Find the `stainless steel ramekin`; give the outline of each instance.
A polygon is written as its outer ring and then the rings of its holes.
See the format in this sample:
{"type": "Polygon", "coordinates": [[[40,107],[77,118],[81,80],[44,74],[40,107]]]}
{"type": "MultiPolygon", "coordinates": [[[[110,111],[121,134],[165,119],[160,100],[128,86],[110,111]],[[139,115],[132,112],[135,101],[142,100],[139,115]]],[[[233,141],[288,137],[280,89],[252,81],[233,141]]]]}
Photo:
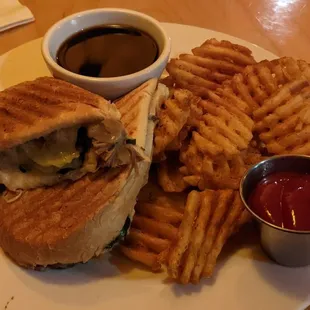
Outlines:
{"type": "Polygon", "coordinates": [[[240,183],[240,196],[245,206],[252,214],[259,223],[260,233],[260,238],[262,247],[271,259],[281,265],[292,267],[298,267],[308,265],[310,264],[310,231],[299,231],[282,228],[269,223],[254,213],[248,204],[248,200],[250,195],[257,185],[262,179],[270,174],[277,172],[297,172],[305,174],[310,172],[310,156],[296,155],[284,155],[282,156],[274,156],[259,163],[247,171],[240,183]]]}

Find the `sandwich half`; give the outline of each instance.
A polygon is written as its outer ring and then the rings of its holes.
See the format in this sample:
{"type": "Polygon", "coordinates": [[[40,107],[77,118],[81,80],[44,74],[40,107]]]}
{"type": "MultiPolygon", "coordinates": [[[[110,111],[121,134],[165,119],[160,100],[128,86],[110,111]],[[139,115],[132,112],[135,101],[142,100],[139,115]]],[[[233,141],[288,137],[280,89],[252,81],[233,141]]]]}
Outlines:
{"type": "MultiPolygon", "coordinates": [[[[115,106],[101,97],[71,84],[54,78],[45,77],[17,85],[0,92],[0,184],[10,191],[21,193],[21,191],[48,185],[50,186],[65,180],[77,180],[89,172],[94,172],[100,168],[121,166],[130,162],[132,156],[141,157],[143,152],[132,144],[120,119],[121,115],[115,106]]],[[[14,194],[12,199],[18,198],[14,194]]]]}
{"type": "Polygon", "coordinates": [[[153,79],[147,82],[117,102],[114,106],[119,108],[121,121],[130,139],[129,143],[142,150],[144,159],[115,167],[109,167],[99,168],[95,173],[89,173],[77,180],[58,183],[53,186],[39,188],[25,191],[19,199],[9,204],[4,198],[0,196],[0,246],[17,264],[29,268],[37,268],[66,266],[87,261],[113,246],[120,238],[125,235],[133,215],[136,198],[142,186],[147,183],[150,160],[144,160],[152,155],[154,124],[157,105],[168,96],[168,89],[161,84],[157,85],[157,80],[153,79]]]}

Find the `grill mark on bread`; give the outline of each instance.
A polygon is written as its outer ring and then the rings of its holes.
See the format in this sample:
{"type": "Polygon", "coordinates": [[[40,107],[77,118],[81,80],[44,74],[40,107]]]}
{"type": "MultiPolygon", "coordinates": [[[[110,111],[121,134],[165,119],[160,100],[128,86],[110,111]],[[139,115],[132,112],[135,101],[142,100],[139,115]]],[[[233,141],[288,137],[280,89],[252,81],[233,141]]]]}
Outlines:
{"type": "Polygon", "coordinates": [[[126,105],[121,107],[117,106],[122,115],[126,115],[125,111],[130,111],[135,108],[137,109],[138,105],[138,102],[142,100],[144,96],[140,95],[138,96],[136,96],[130,100],[126,100],[126,105]]]}
{"type": "Polygon", "coordinates": [[[54,193],[50,192],[46,192],[44,196],[42,196],[42,191],[38,191],[41,195],[40,200],[36,200],[36,197],[39,196],[36,191],[35,193],[34,191],[34,197],[32,197],[33,201],[37,201],[38,203],[27,204],[27,208],[23,207],[24,203],[26,203],[27,199],[28,192],[25,192],[21,199],[20,199],[14,204],[8,204],[7,206],[7,210],[8,210],[5,215],[7,215],[3,218],[4,222],[6,220],[8,224],[9,225],[13,227],[18,224],[20,219],[23,218],[26,220],[31,218],[33,217],[35,218],[41,207],[41,206],[45,206],[46,207],[45,203],[49,201],[52,197],[54,193]],[[12,217],[12,213],[14,214],[12,217]]]}
{"type": "Polygon", "coordinates": [[[137,101],[135,101],[139,99],[134,97],[137,97],[137,94],[143,93],[144,89],[148,88],[150,86],[146,83],[144,83],[138,88],[134,91],[128,94],[123,98],[121,100],[116,102],[116,104],[119,110],[121,110],[123,106],[124,107],[127,109],[128,107],[128,102],[132,102],[132,104],[136,104],[137,101]],[[135,98],[135,100],[132,99],[135,98]]]}
{"type": "Polygon", "coordinates": [[[7,119],[10,118],[18,119],[18,116],[16,114],[12,113],[12,111],[7,109],[6,107],[0,106],[0,118],[2,122],[6,122],[7,119]]]}
{"type": "MultiPolygon", "coordinates": [[[[62,182],[60,185],[54,188],[43,189],[37,194],[37,190],[25,193],[24,202],[22,199],[19,203],[20,205],[20,209],[22,209],[22,204],[27,202],[29,195],[32,201],[35,196],[40,196],[38,203],[34,203],[31,205],[21,213],[21,216],[26,219],[30,219],[35,220],[35,223],[40,223],[43,221],[49,221],[49,218],[46,218],[47,213],[49,215],[54,212],[58,212],[61,218],[63,204],[70,200],[71,197],[77,194],[77,191],[66,191],[66,188],[70,185],[62,182]],[[59,199],[60,195],[63,196],[59,199]],[[44,196],[41,194],[44,193],[44,196]]],[[[12,231],[17,232],[19,223],[18,220],[20,218],[16,218],[11,224],[13,226],[12,231]]],[[[78,193],[83,191],[87,184],[79,183],[77,189],[78,193]]],[[[29,236],[26,235],[27,230],[18,232],[28,238],[29,236]]],[[[33,230],[38,226],[34,225],[33,230]]]]}
{"type": "Polygon", "coordinates": [[[0,223],[8,232],[8,234],[13,234],[17,240],[27,240],[27,243],[34,243],[37,245],[40,243],[52,242],[59,238],[64,238],[71,234],[72,230],[76,229],[98,213],[103,201],[107,201],[115,195],[116,191],[122,189],[115,183],[120,181],[129,176],[130,171],[130,167],[123,167],[118,169],[113,169],[108,172],[102,169],[90,177],[86,176],[75,182],[71,182],[61,183],[55,186],[46,188],[41,188],[25,192],[23,196],[13,204],[8,204],[0,197],[0,223]],[[109,188],[103,192],[102,188],[109,188]],[[82,223],[80,219],[83,219],[82,223]]]}
{"type": "Polygon", "coordinates": [[[136,132],[137,127],[138,125],[136,121],[134,120],[137,120],[137,117],[139,113],[139,109],[136,108],[135,110],[131,110],[131,112],[128,116],[121,119],[129,135],[129,136],[136,132]]]}
{"type": "Polygon", "coordinates": [[[39,212],[43,209],[48,210],[50,209],[46,209],[46,205],[50,203],[55,197],[59,199],[59,191],[63,190],[64,195],[69,193],[65,191],[66,183],[60,183],[58,188],[60,189],[56,191],[49,187],[47,191],[43,188],[39,188],[35,190],[25,192],[20,199],[13,204],[8,204],[4,211],[4,220],[6,220],[5,216],[7,215],[8,219],[7,218],[8,224],[14,226],[18,221],[20,217],[25,217],[25,219],[36,218],[39,214],[43,215],[39,212]],[[36,203],[27,204],[28,197],[33,201],[36,201],[36,203]],[[26,204],[28,208],[23,208],[24,204],[26,204]],[[11,213],[14,213],[15,216],[11,217],[11,213]]]}
{"type": "Polygon", "coordinates": [[[58,109],[59,110],[64,111],[70,111],[75,110],[74,106],[64,103],[64,99],[67,103],[67,100],[68,95],[59,96],[58,97],[56,93],[52,98],[49,91],[45,93],[40,90],[35,91],[30,91],[26,88],[15,89],[16,96],[23,99],[18,101],[18,104],[24,104],[25,110],[29,109],[35,113],[41,114],[44,116],[53,116],[59,113],[58,109]]]}
{"type": "MultiPolygon", "coordinates": [[[[131,175],[132,167],[127,166],[117,169],[102,169],[93,174],[85,176],[76,182],[57,185],[40,189],[31,190],[23,194],[19,201],[14,202],[15,209],[27,210],[31,205],[31,210],[24,216],[32,219],[27,223],[20,219],[14,223],[20,224],[20,229],[16,228],[16,232],[13,231],[12,226],[8,225],[11,212],[7,212],[7,216],[2,216],[3,210],[11,204],[6,204],[0,196],[0,237],[4,242],[4,250],[13,257],[21,257],[19,253],[23,252],[25,260],[24,262],[18,259],[16,263],[29,267],[34,267],[35,261],[40,265],[44,255],[48,261],[50,252],[62,251],[62,247],[66,246],[67,240],[71,240],[80,235],[84,238],[83,234],[89,229],[88,225],[98,224],[101,219],[101,215],[105,213],[105,208],[110,211],[115,199],[118,199],[119,193],[124,190],[129,180],[133,181],[133,175],[131,175]],[[9,249],[10,247],[18,250],[16,254],[9,249]]],[[[98,248],[95,253],[96,255],[101,248],[98,248]]],[[[85,260],[83,254],[81,260],[85,260]]],[[[102,102],[97,103],[102,106],[102,102]]]]}
{"type": "Polygon", "coordinates": [[[32,81],[19,84],[0,92],[0,151],[4,150],[48,134],[55,130],[73,125],[101,121],[105,116],[110,109],[117,116],[118,112],[114,106],[107,107],[108,101],[101,97],[66,82],[49,77],[45,77],[32,81]]]}
{"type": "Polygon", "coordinates": [[[46,87],[46,89],[52,89],[56,96],[64,96],[68,98],[72,98],[73,102],[79,101],[80,103],[88,105],[99,108],[102,104],[103,103],[98,100],[99,96],[89,92],[72,84],[60,80],[47,77],[43,77],[38,79],[38,80],[43,88],[46,87]],[[90,100],[90,96],[94,96],[93,97],[94,100],[90,100]]]}
{"type": "MultiPolygon", "coordinates": [[[[64,89],[56,89],[58,90],[54,93],[58,96],[68,98],[66,99],[70,102],[74,102],[78,100],[81,104],[89,105],[93,105],[91,101],[90,103],[89,96],[90,95],[86,96],[86,95],[75,92],[68,92],[68,90],[63,88],[64,89]]],[[[97,107],[96,104],[95,106],[97,107]]]]}
{"type": "MultiPolygon", "coordinates": [[[[89,220],[94,217],[97,212],[91,212],[91,206],[98,206],[104,201],[106,201],[116,193],[113,190],[109,191],[102,191],[102,189],[110,184],[110,178],[106,179],[102,176],[102,171],[95,180],[86,179],[82,187],[83,188],[76,188],[76,184],[72,184],[73,188],[71,190],[77,195],[75,201],[73,201],[68,197],[61,201],[61,208],[59,211],[61,218],[61,224],[56,227],[53,224],[44,228],[44,235],[42,241],[45,242],[52,241],[53,238],[65,238],[70,235],[71,231],[84,224],[84,222],[89,220]],[[98,194],[100,196],[104,193],[108,192],[109,198],[103,197],[98,198],[98,194]],[[79,214],[77,216],[73,210],[79,210],[79,214]],[[87,195],[85,195],[86,189],[87,187],[87,195]],[[81,205],[86,207],[82,208],[81,209],[81,205]],[[84,221],[81,223],[80,218],[84,221]]],[[[59,195],[55,195],[54,205],[59,203],[59,195]]],[[[41,221],[38,218],[36,222],[41,221]]],[[[113,179],[117,178],[113,175],[113,179]]],[[[37,239],[32,241],[38,241],[37,239]]]]}
{"type": "Polygon", "coordinates": [[[3,95],[1,99],[6,101],[6,105],[1,107],[3,109],[1,109],[4,113],[3,117],[1,117],[1,122],[0,126],[6,128],[13,131],[16,125],[15,126],[16,121],[19,124],[24,124],[29,125],[33,123],[36,117],[36,116],[24,109],[14,97],[7,95],[3,95]]]}
{"type": "Polygon", "coordinates": [[[17,111],[19,121],[22,122],[28,118],[33,120],[37,120],[39,118],[43,118],[52,117],[58,114],[58,107],[54,105],[51,107],[47,106],[47,104],[42,102],[44,98],[41,98],[36,94],[21,90],[16,90],[15,93],[17,98],[19,99],[8,101],[8,104],[12,104],[6,109],[10,110],[17,111]],[[41,106],[44,104],[44,107],[41,106]]]}
{"type": "Polygon", "coordinates": [[[13,91],[15,91],[19,96],[29,98],[29,102],[33,100],[33,102],[39,105],[43,104],[44,105],[57,105],[63,102],[62,98],[58,97],[56,93],[54,92],[53,91],[54,96],[52,98],[51,95],[51,88],[47,88],[42,85],[32,84],[28,85],[21,85],[13,91]]]}
{"type": "MultiPolygon", "coordinates": [[[[56,98],[65,98],[69,102],[74,102],[79,101],[81,104],[92,105],[89,97],[90,93],[73,85],[56,79],[44,78],[39,78],[40,83],[28,82],[24,87],[25,89],[34,93],[38,93],[40,97],[50,99],[51,90],[54,94],[54,98],[52,98],[56,100],[52,103],[55,104],[62,103],[63,101],[56,98]]],[[[92,94],[90,95],[97,96],[92,94]]]]}

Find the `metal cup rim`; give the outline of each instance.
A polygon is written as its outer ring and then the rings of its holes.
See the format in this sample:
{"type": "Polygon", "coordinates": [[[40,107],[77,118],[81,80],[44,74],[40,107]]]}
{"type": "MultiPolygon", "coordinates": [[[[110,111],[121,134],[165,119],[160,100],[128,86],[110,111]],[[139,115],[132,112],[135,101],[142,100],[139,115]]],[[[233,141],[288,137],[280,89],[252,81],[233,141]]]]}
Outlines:
{"type": "Polygon", "coordinates": [[[244,205],[249,212],[253,215],[255,219],[264,224],[277,230],[288,233],[299,234],[303,235],[310,234],[310,230],[294,230],[281,227],[278,226],[268,222],[267,221],[263,219],[252,210],[245,200],[244,195],[243,187],[246,180],[251,173],[260,166],[263,165],[272,160],[275,160],[283,158],[295,157],[304,158],[310,160],[310,156],[306,155],[276,155],[259,162],[246,171],[242,178],[240,182],[239,191],[240,197],[244,205]]]}

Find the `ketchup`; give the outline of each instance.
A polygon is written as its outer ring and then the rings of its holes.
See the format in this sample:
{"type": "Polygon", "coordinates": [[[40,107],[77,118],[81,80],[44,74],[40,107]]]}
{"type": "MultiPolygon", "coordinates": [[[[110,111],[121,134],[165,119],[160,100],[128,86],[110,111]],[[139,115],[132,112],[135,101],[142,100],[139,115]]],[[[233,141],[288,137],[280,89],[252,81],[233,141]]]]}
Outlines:
{"type": "Polygon", "coordinates": [[[295,230],[310,230],[310,175],[291,172],[280,172],[269,175],[262,180],[260,182],[251,194],[248,201],[250,208],[260,217],[270,223],[280,227],[295,230]]]}

